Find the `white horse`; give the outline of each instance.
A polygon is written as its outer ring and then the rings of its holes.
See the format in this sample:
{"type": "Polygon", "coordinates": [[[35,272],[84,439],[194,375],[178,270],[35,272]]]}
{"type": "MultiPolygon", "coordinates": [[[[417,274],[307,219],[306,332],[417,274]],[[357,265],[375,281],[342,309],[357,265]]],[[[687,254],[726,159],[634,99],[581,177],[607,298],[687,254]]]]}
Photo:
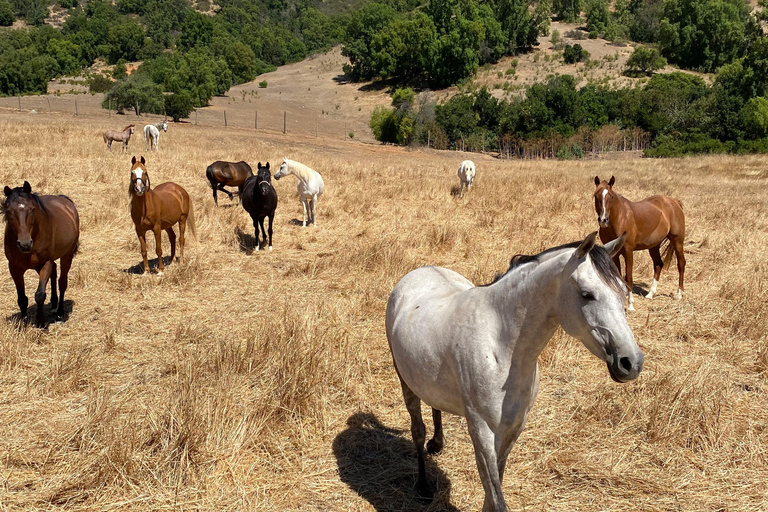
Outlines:
{"type": "Polygon", "coordinates": [[[466,160],[461,162],[458,171],[458,175],[460,179],[460,197],[464,196],[463,195],[465,185],[469,192],[475,176],[476,170],[474,162],[470,160],[466,160]]]}
{"type": "Polygon", "coordinates": [[[311,217],[309,221],[316,227],[316,206],[318,198],[324,193],[324,183],[320,174],[316,171],[298,162],[283,158],[283,161],[278,170],[274,175],[276,180],[293,173],[298,179],[297,188],[300,199],[304,208],[303,226],[306,227],[308,220],[308,210],[311,217]]]}
{"type": "Polygon", "coordinates": [[[145,145],[148,145],[148,149],[152,151],[153,145],[155,150],[159,150],[159,130],[161,129],[166,133],[168,126],[167,121],[164,121],[149,125],[144,126],[144,135],[145,145]]]}
{"type": "Polygon", "coordinates": [[[456,272],[443,268],[429,266],[414,270],[400,280],[389,297],[386,313],[386,333],[411,421],[411,430],[418,457],[419,471],[417,490],[422,497],[431,498],[432,492],[426,478],[424,460],[425,427],[421,415],[421,399],[432,407],[435,431],[427,446],[428,453],[439,453],[444,443],[440,411],[466,417],[469,433],[474,446],[477,465],[485,494],[483,512],[507,511],[501,487],[508,454],[523,428],[538,391],[539,377],[537,359],[559,326],[582,342],[595,356],[604,361],[613,380],[625,383],[637,378],[642,369],[644,357],[627,323],[624,308],[627,287],[610,259],[620,250],[625,240],[624,236],[601,247],[595,245],[596,231],[582,241],[546,250],[539,255],[514,257],[506,274],[498,276],[491,285],[477,287],[456,272]]]}

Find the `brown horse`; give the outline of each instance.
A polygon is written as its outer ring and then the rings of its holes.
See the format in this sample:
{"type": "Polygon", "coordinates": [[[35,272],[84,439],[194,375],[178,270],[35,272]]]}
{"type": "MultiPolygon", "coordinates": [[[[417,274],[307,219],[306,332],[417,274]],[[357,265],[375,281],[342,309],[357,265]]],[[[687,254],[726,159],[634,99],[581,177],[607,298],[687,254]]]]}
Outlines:
{"type": "Polygon", "coordinates": [[[7,186],[3,189],[6,197],[2,207],[6,222],[4,246],[11,276],[16,286],[18,303],[22,318],[26,318],[28,302],[25,292],[24,273],[33,268],[39,275],[39,284],[35,294],[37,309],[36,319],[38,326],[45,328],[46,322],[44,310],[48,280],[51,279],[51,308],[58,320],[64,313],[64,295],[68,285],[68,274],[79,244],[79,217],[75,206],[71,199],[62,195],[47,195],[39,196],[33,193],[30,185],[26,180],[22,187],[11,188],[7,186]],[[55,260],[60,259],[61,271],[59,282],[60,295],[57,295],[56,278],[57,268],[55,260]]]}
{"type": "Polygon", "coordinates": [[[242,190],[245,180],[253,175],[251,167],[245,161],[236,162],[216,161],[207,167],[206,172],[206,176],[213,191],[213,195],[216,206],[218,206],[217,193],[217,189],[229,195],[231,201],[234,195],[223,187],[227,186],[234,186],[238,187],[238,195],[242,194],[242,190]]]}
{"type": "Polygon", "coordinates": [[[107,145],[108,150],[111,151],[111,145],[113,141],[122,142],[122,149],[124,152],[127,148],[129,140],[131,136],[134,132],[134,124],[129,124],[131,125],[126,126],[122,131],[110,130],[104,133],[103,137],[104,141],[107,145]]]}
{"type": "Polygon", "coordinates": [[[633,283],[633,251],[649,250],[654,266],[654,277],[646,298],[651,299],[655,293],[662,268],[670,264],[673,254],[677,256],[677,264],[679,275],[679,287],[674,299],[681,299],[684,289],[683,285],[685,265],[685,259],[683,247],[685,235],[685,220],[681,201],[666,196],[658,195],[650,197],[638,202],[633,202],[615,193],[612,188],[615,182],[613,175],[607,183],[596,175],[594,181],[597,188],[594,193],[595,207],[598,218],[600,238],[604,244],[619,237],[623,233],[627,234],[626,242],[620,253],[613,257],[615,265],[620,269],[619,255],[624,255],[626,268],[625,278],[629,288],[629,310],[634,310],[632,293],[633,283]],[[661,254],[661,246],[666,241],[663,258],[661,254]]]}
{"type": "Polygon", "coordinates": [[[164,268],[162,254],[161,235],[163,229],[167,232],[171,247],[171,261],[175,259],[176,245],[176,235],[172,228],[174,224],[179,223],[179,262],[183,259],[185,239],[185,233],[188,220],[193,236],[195,235],[195,225],[192,205],[188,193],[180,186],[169,181],[151,189],[150,180],[145,165],[145,160],[143,155],[138,162],[134,155],[132,159],[131,177],[129,188],[129,193],[131,197],[131,215],[141,246],[141,251],[145,273],[149,272],[147,253],[146,232],[151,230],[155,234],[156,251],[158,258],[158,275],[162,275],[164,268]]]}

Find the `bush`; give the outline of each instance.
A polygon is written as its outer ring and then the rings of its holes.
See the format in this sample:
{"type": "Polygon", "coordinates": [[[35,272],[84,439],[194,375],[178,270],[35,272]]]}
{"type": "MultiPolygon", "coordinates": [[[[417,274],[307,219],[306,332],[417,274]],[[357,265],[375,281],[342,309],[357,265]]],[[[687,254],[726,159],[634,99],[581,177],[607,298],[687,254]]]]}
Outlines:
{"type": "Polygon", "coordinates": [[[258,83],[259,88],[267,88],[268,84],[266,80],[263,80],[258,83]]]}
{"type": "Polygon", "coordinates": [[[650,76],[655,71],[661,69],[667,65],[666,59],[662,57],[657,49],[638,46],[634,51],[627,61],[626,68],[629,73],[641,73],[650,76]]]}
{"type": "Polygon", "coordinates": [[[753,139],[762,139],[768,135],[768,100],[763,97],[754,97],[749,100],[741,110],[741,118],[746,134],[753,139]]]}
{"type": "Polygon", "coordinates": [[[149,77],[140,73],[135,73],[126,79],[116,82],[106,95],[102,103],[102,108],[114,108],[117,113],[122,113],[127,109],[133,109],[137,115],[147,113],[164,114],[164,100],[161,87],[151,81],[149,77]]]}
{"type": "Polygon", "coordinates": [[[95,74],[88,79],[88,85],[90,93],[105,93],[109,91],[113,86],[114,82],[105,76],[101,74],[95,74]]]}
{"type": "Polygon", "coordinates": [[[9,26],[13,24],[14,20],[14,11],[10,3],[6,0],[0,0],[0,26],[9,26]]]}
{"type": "Polygon", "coordinates": [[[584,49],[579,43],[574,45],[566,45],[564,49],[563,58],[566,64],[574,64],[578,62],[583,62],[589,60],[590,53],[584,49]]]}

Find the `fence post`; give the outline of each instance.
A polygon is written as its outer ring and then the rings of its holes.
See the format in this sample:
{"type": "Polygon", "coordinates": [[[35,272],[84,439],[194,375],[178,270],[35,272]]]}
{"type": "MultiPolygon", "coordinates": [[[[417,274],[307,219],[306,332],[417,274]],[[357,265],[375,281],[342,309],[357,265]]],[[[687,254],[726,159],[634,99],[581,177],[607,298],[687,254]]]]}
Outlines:
{"type": "Polygon", "coordinates": [[[428,142],[427,146],[428,148],[430,147],[431,137],[431,131],[428,131],[428,142]]]}
{"type": "Polygon", "coordinates": [[[255,114],[255,130],[259,129],[258,128],[258,111],[256,111],[255,114]]]}
{"type": "Polygon", "coordinates": [[[347,123],[345,119],[344,126],[344,138],[346,141],[347,135],[347,123]]]}
{"type": "Polygon", "coordinates": [[[111,117],[111,99],[109,99],[108,102],[108,117],[111,117]]]}
{"type": "Polygon", "coordinates": [[[18,100],[18,108],[20,112],[21,110],[21,101],[20,94],[17,96],[18,100]]]}
{"type": "Polygon", "coordinates": [[[319,129],[319,120],[320,119],[316,118],[316,138],[318,137],[319,129]]]}
{"type": "Polygon", "coordinates": [[[195,110],[195,125],[199,124],[198,123],[198,112],[199,111],[195,110]]]}
{"type": "Polygon", "coordinates": [[[76,116],[79,115],[78,113],[77,100],[75,100],[75,110],[76,116]]]}
{"type": "Polygon", "coordinates": [[[226,128],[227,125],[227,119],[226,110],[224,110],[224,124],[226,128]]]}
{"type": "Polygon", "coordinates": [[[284,123],[283,132],[285,135],[286,131],[287,113],[287,112],[288,111],[284,111],[284,123]]]}
{"type": "Polygon", "coordinates": [[[52,111],[51,107],[50,100],[47,96],[46,98],[49,108],[49,113],[53,112],[52,111]]]}

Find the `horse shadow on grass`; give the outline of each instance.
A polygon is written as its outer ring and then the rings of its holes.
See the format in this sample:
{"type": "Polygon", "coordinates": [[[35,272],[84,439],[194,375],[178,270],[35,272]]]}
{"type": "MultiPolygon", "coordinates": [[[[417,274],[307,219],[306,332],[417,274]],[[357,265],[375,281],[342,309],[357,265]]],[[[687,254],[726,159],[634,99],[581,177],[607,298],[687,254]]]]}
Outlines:
{"type": "MultiPolygon", "coordinates": [[[[29,326],[36,326],[35,321],[37,313],[37,304],[32,300],[28,307],[27,318],[22,319],[20,311],[6,317],[6,322],[16,325],[20,329],[29,326]]],[[[73,310],[75,302],[66,298],[64,301],[64,313],[57,320],[52,310],[50,304],[50,294],[48,294],[46,303],[44,306],[44,310],[46,321],[50,323],[61,324],[66,323],[69,319],[70,315],[73,310]]]]}
{"type": "Polygon", "coordinates": [[[253,234],[246,232],[242,230],[238,227],[236,227],[234,232],[237,240],[240,251],[248,255],[252,254],[256,246],[257,242],[255,237],[253,234]]]}
{"type": "Polygon", "coordinates": [[[411,510],[421,510],[458,512],[457,508],[450,504],[451,483],[446,474],[440,470],[432,457],[426,456],[426,468],[428,480],[435,490],[433,502],[428,506],[418,496],[416,491],[417,469],[417,459],[414,445],[406,432],[386,427],[373,414],[360,412],[349,417],[347,421],[348,428],[336,436],[333,443],[333,451],[336,458],[340,477],[343,482],[372,505],[377,512],[411,510]]]}
{"type": "MultiPolygon", "coordinates": [[[[123,270],[123,272],[134,275],[139,275],[144,274],[144,265],[142,260],[136,264],[123,270]]],[[[150,272],[157,272],[158,262],[158,258],[148,260],[150,272]]],[[[170,266],[173,262],[171,259],[170,255],[167,256],[163,256],[163,262],[164,266],[170,266]]]]}

